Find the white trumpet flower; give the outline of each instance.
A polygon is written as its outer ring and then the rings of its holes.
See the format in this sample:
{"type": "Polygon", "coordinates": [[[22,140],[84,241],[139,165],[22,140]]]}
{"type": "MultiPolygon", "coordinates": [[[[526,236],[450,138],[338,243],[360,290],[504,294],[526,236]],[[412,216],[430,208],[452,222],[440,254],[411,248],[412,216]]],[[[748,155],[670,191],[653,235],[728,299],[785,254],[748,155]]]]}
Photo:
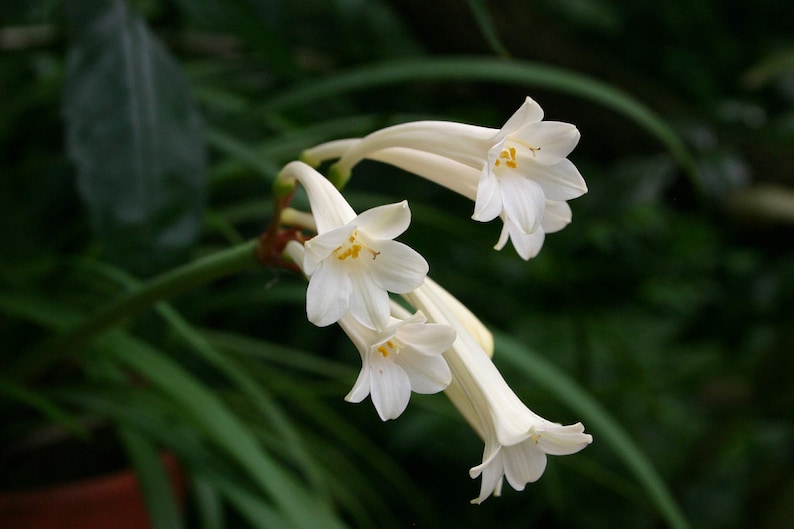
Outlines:
{"type": "Polygon", "coordinates": [[[441,353],[450,347],[455,338],[455,330],[448,325],[429,323],[420,311],[404,320],[392,318],[389,326],[382,331],[374,331],[364,326],[347,313],[338,322],[359,351],[362,359],[362,369],[353,387],[344,399],[358,404],[369,394],[382,421],[397,418],[407,408],[411,392],[430,394],[443,391],[451,382],[451,372],[441,353]]]}
{"type": "Polygon", "coordinates": [[[390,309],[388,292],[402,294],[413,290],[423,282],[428,270],[428,264],[422,256],[406,245],[392,240],[406,230],[410,222],[410,211],[406,202],[376,207],[357,215],[337,189],[320,174],[303,162],[290,162],[279,174],[279,183],[286,186],[297,180],[306,189],[318,234],[306,242],[302,259],[296,262],[309,279],[306,301],[307,318],[317,326],[326,326],[336,322],[348,311],[360,322],[371,329],[382,330],[389,324],[390,309]]]}
{"type": "Polygon", "coordinates": [[[426,281],[421,287],[405,296],[412,305],[427,315],[429,321],[451,325],[457,333],[455,341],[450,349],[444,354],[453,376],[453,381],[447,390],[447,395],[484,440],[485,445],[482,463],[469,471],[472,478],[482,476],[480,495],[473,502],[479,504],[492,494],[500,494],[503,477],[515,490],[523,490],[525,484],[537,480],[546,468],[546,455],[565,455],[577,452],[592,442],[592,436],[585,434],[581,423],[565,426],[544,419],[525,406],[511,389],[475,338],[468,332],[465,324],[460,320],[433,283],[426,281]]]}
{"type": "Polygon", "coordinates": [[[357,163],[366,158],[390,163],[449,188],[472,199],[475,203],[472,219],[485,222],[501,217],[505,225],[496,247],[500,250],[510,238],[522,259],[528,259],[535,256],[542,246],[544,235],[562,228],[570,219],[570,210],[564,202],[586,193],[587,187],[580,173],[567,157],[579,141],[580,134],[574,125],[543,120],[543,111],[535,101],[528,97],[515,114],[499,129],[441,121],[423,121],[400,124],[377,131],[361,139],[339,140],[320,145],[304,152],[303,159],[315,164],[323,160],[340,157],[331,170],[332,179],[345,181],[357,163]],[[567,221],[561,225],[558,221],[567,210],[567,221]],[[553,208],[549,215],[554,218],[546,220],[547,207],[553,208]]]}
{"type": "MultiPolygon", "coordinates": [[[[474,201],[480,193],[481,172],[460,162],[434,154],[407,148],[390,148],[371,154],[371,159],[389,164],[435,182],[474,201]]],[[[494,248],[500,250],[506,245],[507,241],[511,241],[516,251],[523,259],[528,260],[536,256],[542,247],[546,234],[562,230],[571,221],[572,213],[568,202],[545,199],[540,224],[529,233],[522,229],[517,220],[510,216],[507,210],[500,212],[499,216],[503,222],[502,231],[494,248]]],[[[473,219],[478,214],[476,210],[473,219]]]]}

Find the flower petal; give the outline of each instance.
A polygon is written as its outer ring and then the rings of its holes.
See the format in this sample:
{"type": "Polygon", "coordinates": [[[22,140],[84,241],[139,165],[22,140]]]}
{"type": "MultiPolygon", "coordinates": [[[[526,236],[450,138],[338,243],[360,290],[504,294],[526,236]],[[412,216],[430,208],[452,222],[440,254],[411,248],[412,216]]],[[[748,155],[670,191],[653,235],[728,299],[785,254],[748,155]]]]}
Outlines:
{"type": "Polygon", "coordinates": [[[576,167],[570,160],[564,159],[557,164],[549,166],[545,165],[535,164],[532,168],[531,172],[528,176],[539,184],[543,189],[546,199],[560,201],[569,200],[580,196],[587,192],[587,187],[583,178],[576,167]]]}
{"type": "Polygon", "coordinates": [[[503,138],[511,134],[530,123],[540,122],[545,114],[539,104],[529,97],[526,97],[524,102],[519,108],[505,123],[499,131],[499,138],[503,138]]]}
{"type": "Polygon", "coordinates": [[[314,324],[321,327],[329,325],[339,320],[348,309],[353,285],[347,274],[343,273],[339,266],[332,261],[326,261],[321,264],[310,278],[306,296],[306,309],[308,319],[314,324]]]}
{"type": "Polygon", "coordinates": [[[584,434],[584,426],[580,423],[564,426],[552,423],[552,425],[546,428],[536,428],[538,439],[538,444],[543,451],[551,455],[569,455],[578,452],[592,442],[592,436],[589,434],[584,434]]]}
{"type": "Polygon", "coordinates": [[[302,269],[305,274],[312,275],[319,264],[348,239],[357,226],[348,224],[320,234],[307,241],[304,245],[305,250],[302,269]]]}
{"type": "Polygon", "coordinates": [[[525,147],[521,151],[537,163],[544,165],[553,165],[558,163],[569,155],[579,142],[580,134],[577,128],[573,124],[558,122],[544,121],[525,126],[508,137],[508,142],[514,142],[525,147]]]}
{"type": "Polygon", "coordinates": [[[411,213],[406,200],[399,203],[384,205],[372,208],[360,214],[353,222],[355,225],[371,239],[393,239],[403,233],[408,227],[410,223],[411,213]]]}
{"type": "Polygon", "coordinates": [[[371,388],[371,398],[380,418],[384,421],[397,418],[406,408],[410,399],[411,388],[409,379],[402,367],[390,359],[383,357],[379,354],[374,354],[371,360],[370,366],[371,388]]]}
{"type": "Polygon", "coordinates": [[[324,176],[303,162],[294,161],[286,165],[279,175],[287,175],[298,180],[306,191],[319,233],[323,233],[332,229],[346,224],[352,221],[356,216],[355,212],[342,195],[324,176]]]}
{"type": "Polygon", "coordinates": [[[403,243],[390,240],[382,240],[372,244],[374,250],[381,252],[366,264],[372,274],[373,281],[383,289],[393,293],[402,294],[413,290],[422,284],[429,269],[427,261],[417,252],[403,243]]]}
{"type": "Polygon", "coordinates": [[[503,224],[498,241],[494,246],[494,249],[499,250],[503,249],[510,237],[509,229],[507,225],[507,221],[503,219],[503,224]]]}
{"type": "Polygon", "coordinates": [[[528,234],[537,230],[543,217],[545,206],[545,198],[542,188],[535,182],[519,175],[501,177],[501,193],[504,206],[505,216],[516,225],[519,229],[528,234]]]}
{"type": "Polygon", "coordinates": [[[516,251],[524,260],[528,260],[537,256],[543,245],[545,238],[545,233],[542,228],[538,229],[532,233],[526,234],[516,225],[506,218],[505,223],[502,230],[499,241],[495,247],[498,250],[503,247],[507,239],[508,235],[516,251]]]}
{"type": "Polygon", "coordinates": [[[487,222],[497,217],[501,212],[503,207],[502,196],[499,179],[488,169],[490,165],[484,167],[477,187],[474,211],[472,219],[482,222],[487,222]]]}
{"type": "Polygon", "coordinates": [[[537,481],[541,476],[545,470],[547,463],[547,458],[545,453],[535,443],[534,439],[529,439],[519,444],[507,447],[503,447],[505,476],[508,482],[514,489],[519,491],[523,490],[526,484],[537,481]]]}
{"type": "Polygon", "coordinates": [[[345,400],[352,403],[358,403],[362,401],[370,394],[371,382],[371,371],[367,362],[363,366],[353,386],[349,392],[345,397],[345,400]]]}
{"type": "Polygon", "coordinates": [[[352,288],[349,298],[349,309],[352,315],[360,322],[371,329],[382,330],[388,326],[390,314],[389,294],[370,277],[370,271],[362,269],[348,275],[352,288]]]}
{"type": "Polygon", "coordinates": [[[399,326],[396,332],[396,337],[403,343],[411,347],[417,353],[424,356],[431,355],[440,355],[450,347],[454,341],[456,336],[455,330],[450,326],[441,324],[427,323],[412,323],[399,326]]]}
{"type": "Polygon", "coordinates": [[[488,457],[483,457],[483,463],[470,469],[469,473],[471,478],[476,478],[481,475],[482,477],[479,497],[471,501],[471,503],[480,504],[492,495],[499,496],[501,489],[502,479],[504,475],[504,469],[502,447],[497,446],[496,450],[491,453],[488,457]]]}
{"type": "Polygon", "coordinates": [[[553,233],[562,229],[571,222],[572,214],[571,209],[567,202],[563,201],[547,200],[541,225],[545,233],[553,233]]]}
{"type": "Polygon", "coordinates": [[[409,379],[411,390],[421,394],[433,394],[444,390],[450,384],[452,377],[450,369],[443,356],[418,354],[415,350],[405,349],[400,352],[395,360],[404,370],[409,379]]]}

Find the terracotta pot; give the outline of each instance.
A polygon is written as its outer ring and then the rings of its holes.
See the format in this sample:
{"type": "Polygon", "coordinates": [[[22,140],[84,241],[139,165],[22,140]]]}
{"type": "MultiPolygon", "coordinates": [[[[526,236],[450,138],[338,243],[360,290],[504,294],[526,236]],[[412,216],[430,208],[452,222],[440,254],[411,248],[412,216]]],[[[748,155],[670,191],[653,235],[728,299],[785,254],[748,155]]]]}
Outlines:
{"type": "MultiPolygon", "coordinates": [[[[151,527],[141,494],[137,478],[132,471],[128,470],[108,475],[30,491],[0,493],[0,528],[7,529],[150,529],[151,527]]],[[[174,457],[168,455],[162,456],[177,497],[181,502],[184,498],[184,477],[174,457]]]]}

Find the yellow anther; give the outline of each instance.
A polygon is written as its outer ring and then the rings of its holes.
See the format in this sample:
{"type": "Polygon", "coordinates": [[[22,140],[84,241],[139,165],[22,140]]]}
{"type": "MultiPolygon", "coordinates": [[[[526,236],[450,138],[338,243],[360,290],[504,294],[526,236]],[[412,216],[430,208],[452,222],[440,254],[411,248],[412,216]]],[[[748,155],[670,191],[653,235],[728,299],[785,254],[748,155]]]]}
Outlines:
{"type": "Polygon", "coordinates": [[[349,256],[356,260],[363,249],[365,250],[373,256],[374,260],[380,253],[362,244],[358,239],[358,233],[355,229],[352,234],[349,236],[347,244],[337,247],[333,252],[338,260],[346,260],[349,256]]]}
{"type": "Polygon", "coordinates": [[[538,445],[541,435],[537,433],[534,433],[530,435],[530,439],[532,439],[535,445],[538,445]]]}
{"type": "Polygon", "coordinates": [[[402,348],[402,344],[400,342],[393,340],[389,340],[382,344],[375,349],[380,353],[381,353],[384,358],[388,357],[392,353],[398,354],[401,348],[402,348]]]}
{"type": "Polygon", "coordinates": [[[510,168],[517,168],[516,155],[516,150],[513,146],[508,149],[504,149],[500,152],[499,159],[496,160],[494,165],[498,168],[501,164],[501,159],[505,160],[505,165],[510,168]]]}
{"type": "MultiPolygon", "coordinates": [[[[502,150],[499,155],[498,159],[494,163],[494,167],[500,167],[503,161],[506,166],[512,169],[517,168],[517,149],[514,147],[510,147],[502,150]]],[[[534,147],[530,145],[525,145],[531,152],[533,157],[536,157],[537,151],[541,151],[541,147],[534,147]]]]}

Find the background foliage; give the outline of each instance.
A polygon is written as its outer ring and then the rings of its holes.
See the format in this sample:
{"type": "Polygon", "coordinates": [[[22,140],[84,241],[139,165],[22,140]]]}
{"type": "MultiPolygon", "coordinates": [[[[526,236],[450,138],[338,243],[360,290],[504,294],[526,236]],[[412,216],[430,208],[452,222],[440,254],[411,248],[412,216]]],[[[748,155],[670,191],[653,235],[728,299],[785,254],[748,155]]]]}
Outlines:
{"type": "MultiPolygon", "coordinates": [[[[590,193],[573,202],[573,225],[548,237],[540,256],[526,264],[509,249],[491,253],[499,228],[469,222],[471,204],[414,177],[367,162],[358,169],[346,192],[356,209],[408,197],[415,217],[403,240],[426,255],[432,275],[496,330],[505,350],[494,359],[529,407],[563,423],[583,419],[528,360],[537,355],[569,376],[614,418],[660,473],[692,526],[715,529],[784,527],[794,516],[793,431],[794,259],[791,247],[794,212],[794,42],[789,27],[794,11],[787,1],[763,0],[754,3],[581,0],[550,1],[283,0],[5,0],[0,15],[0,216],[0,338],[0,422],[3,426],[0,489],[34,484],[36,462],[19,456],[17,443],[53,420],[99,453],[110,423],[113,464],[154,471],[147,484],[156,527],[531,527],[660,527],[667,523],[614,446],[599,440],[576,457],[553,459],[540,482],[477,507],[467,504],[478,488],[466,473],[480,458],[481,443],[443,398],[416,396],[400,420],[381,424],[369,403],[354,407],[341,401],[358,369],[358,356],[338,329],[315,329],[304,319],[302,281],[280,270],[255,269],[194,289],[72,351],[38,371],[33,360],[50,339],[150,276],[257,236],[269,220],[271,180],[281,165],[319,141],[357,135],[409,118],[451,119],[498,127],[528,93],[543,106],[549,119],[576,123],[583,137],[572,158],[588,181],[590,193]],[[638,120],[582,94],[594,86],[587,78],[617,89],[647,106],[673,128],[695,160],[693,171],[638,120]],[[157,449],[175,451],[191,476],[184,520],[157,474],[157,449]],[[417,74],[432,58],[490,56],[490,74],[417,74]],[[533,76],[547,65],[577,73],[573,90],[537,81],[499,82],[516,61],[533,76]],[[407,65],[391,78],[379,81],[374,74],[407,65]],[[351,73],[357,75],[345,90],[333,83],[351,73]]],[[[38,462],[58,481],[94,463],[66,452],[38,462]]]]}

